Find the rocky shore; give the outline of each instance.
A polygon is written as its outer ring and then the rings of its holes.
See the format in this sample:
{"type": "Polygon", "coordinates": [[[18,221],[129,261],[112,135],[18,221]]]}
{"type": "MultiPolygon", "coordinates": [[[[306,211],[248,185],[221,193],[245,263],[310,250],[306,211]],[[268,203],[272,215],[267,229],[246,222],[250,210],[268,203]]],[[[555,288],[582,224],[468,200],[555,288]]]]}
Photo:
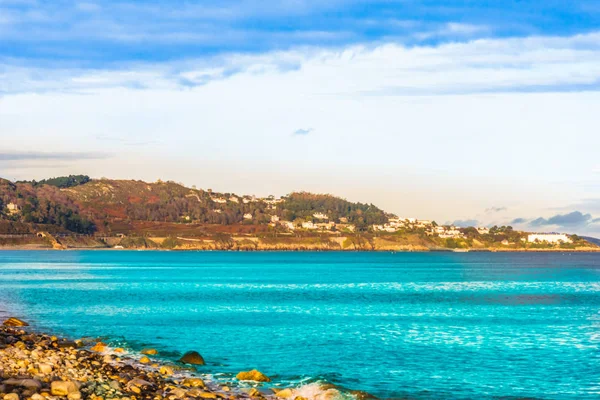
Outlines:
{"type": "Polygon", "coordinates": [[[263,384],[271,379],[257,370],[241,371],[236,378],[226,383],[213,381],[197,373],[195,366],[204,364],[204,360],[198,352],[191,351],[182,356],[178,363],[158,362],[156,349],[144,349],[138,354],[132,354],[121,348],[111,348],[102,342],[88,339],[73,341],[35,332],[29,329],[27,323],[15,318],[8,318],[0,328],[0,400],[30,400],[128,399],[132,400],[149,399],[157,400],[166,399],[222,399],[226,400],[243,399],[263,400],[267,399],[314,400],[328,400],[341,397],[341,392],[332,388],[317,391],[314,396],[303,397],[298,389],[286,388],[266,388],[263,384]]]}

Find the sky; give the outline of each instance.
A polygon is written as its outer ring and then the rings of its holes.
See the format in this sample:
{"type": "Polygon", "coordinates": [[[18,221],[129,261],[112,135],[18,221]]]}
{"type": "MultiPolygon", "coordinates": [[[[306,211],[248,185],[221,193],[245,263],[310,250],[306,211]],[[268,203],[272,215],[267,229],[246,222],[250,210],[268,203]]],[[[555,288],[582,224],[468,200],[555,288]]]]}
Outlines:
{"type": "Polygon", "coordinates": [[[0,176],[13,180],[76,174],[124,179],[172,180],[197,187],[241,194],[280,195],[301,190],[339,195],[353,201],[369,202],[397,215],[465,225],[511,225],[519,229],[543,232],[555,231],[600,236],[600,131],[600,3],[596,0],[506,0],[502,1],[356,0],[84,1],[0,0],[0,176]]]}

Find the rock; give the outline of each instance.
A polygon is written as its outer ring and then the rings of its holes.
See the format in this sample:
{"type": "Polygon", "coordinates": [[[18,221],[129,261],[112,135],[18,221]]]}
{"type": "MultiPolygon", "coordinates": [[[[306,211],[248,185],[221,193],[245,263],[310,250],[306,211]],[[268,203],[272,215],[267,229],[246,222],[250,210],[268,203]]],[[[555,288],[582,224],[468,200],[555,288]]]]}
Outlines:
{"type": "Polygon", "coordinates": [[[31,400],[45,400],[45,397],[41,395],[36,393],[31,396],[31,400]]]}
{"type": "Polygon", "coordinates": [[[79,393],[78,387],[73,382],[67,381],[55,381],[51,383],[51,394],[55,396],[67,396],[71,394],[79,393]]]}
{"type": "Polygon", "coordinates": [[[167,366],[162,366],[161,368],[160,366],[159,372],[160,374],[169,376],[172,375],[173,375],[173,370],[171,367],[167,366]]]}
{"type": "Polygon", "coordinates": [[[12,393],[4,395],[3,400],[19,400],[19,395],[15,393],[12,393]]]}
{"type": "Polygon", "coordinates": [[[80,400],[81,398],[82,397],[80,392],[79,391],[77,392],[68,394],[67,398],[70,400],[80,400]]]}
{"type": "Polygon", "coordinates": [[[38,367],[39,371],[43,374],[50,374],[52,371],[53,370],[52,365],[42,363],[38,365],[38,367]]]}
{"type": "Polygon", "coordinates": [[[256,388],[252,388],[247,391],[247,392],[249,396],[253,397],[262,396],[261,392],[257,389],[256,388]]]}
{"type": "Polygon", "coordinates": [[[241,372],[237,374],[236,378],[239,380],[255,381],[260,382],[270,382],[271,380],[270,378],[259,371],[255,369],[254,369],[250,371],[241,371],[241,372]]]}
{"type": "Polygon", "coordinates": [[[287,399],[292,398],[293,394],[292,390],[288,388],[282,390],[280,390],[275,393],[276,396],[280,398],[287,399]]]}
{"type": "Polygon", "coordinates": [[[11,317],[6,320],[3,323],[4,326],[16,327],[20,327],[29,326],[29,324],[19,319],[14,317],[11,317]]]}
{"type": "Polygon", "coordinates": [[[203,380],[199,378],[187,378],[183,380],[183,385],[190,387],[205,387],[205,384],[203,380]]]}
{"type": "Polygon", "coordinates": [[[203,358],[198,352],[194,351],[190,351],[186,353],[178,360],[181,362],[186,364],[199,365],[205,365],[205,362],[203,358]]]}
{"type": "Polygon", "coordinates": [[[146,348],[141,351],[142,354],[147,355],[157,355],[158,353],[159,352],[155,349],[151,348],[146,348]]]}
{"type": "Polygon", "coordinates": [[[147,364],[151,362],[151,361],[148,357],[144,356],[145,357],[140,358],[139,362],[145,364],[147,364]]]}
{"type": "Polygon", "coordinates": [[[297,396],[293,399],[296,400],[309,400],[305,397],[301,396],[297,396]]]}
{"type": "Polygon", "coordinates": [[[217,397],[218,396],[214,393],[208,392],[201,392],[197,394],[197,398],[198,397],[206,399],[216,399],[217,397]]]}
{"type": "Polygon", "coordinates": [[[37,390],[41,389],[42,385],[40,381],[33,379],[16,379],[13,378],[6,380],[3,382],[5,385],[22,387],[24,388],[37,390]]]}
{"type": "Polygon", "coordinates": [[[104,342],[99,342],[90,349],[90,350],[96,352],[104,352],[106,349],[106,344],[102,343],[104,342]]]}
{"type": "Polygon", "coordinates": [[[126,351],[122,348],[115,348],[114,351],[116,353],[123,353],[126,351]]]}

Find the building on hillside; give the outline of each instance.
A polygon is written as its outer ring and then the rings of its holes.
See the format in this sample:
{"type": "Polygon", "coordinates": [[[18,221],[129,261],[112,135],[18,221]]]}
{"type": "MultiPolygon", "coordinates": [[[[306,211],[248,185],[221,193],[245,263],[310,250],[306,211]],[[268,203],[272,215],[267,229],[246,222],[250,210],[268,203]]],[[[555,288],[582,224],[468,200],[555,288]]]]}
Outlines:
{"type": "Polygon", "coordinates": [[[406,218],[405,220],[409,222],[407,223],[413,224],[417,222],[417,219],[415,218],[406,218]]]}
{"type": "Polygon", "coordinates": [[[243,215],[243,218],[246,220],[252,220],[253,218],[252,214],[248,213],[247,213],[243,215]]]}
{"type": "Polygon", "coordinates": [[[483,235],[485,234],[489,234],[489,228],[485,227],[480,227],[476,228],[479,234],[483,235]]]}
{"type": "Polygon", "coordinates": [[[527,242],[553,243],[557,244],[562,243],[573,243],[572,239],[566,234],[552,233],[533,233],[528,235],[527,242]]]}
{"type": "Polygon", "coordinates": [[[301,227],[304,229],[317,229],[317,227],[312,221],[302,222],[301,227]]]}
{"type": "Polygon", "coordinates": [[[340,223],[348,223],[348,218],[344,217],[340,217],[339,220],[340,223]]]}
{"type": "Polygon", "coordinates": [[[211,197],[211,200],[216,203],[220,203],[223,204],[227,202],[227,199],[219,197],[211,197]]]}
{"type": "Polygon", "coordinates": [[[432,222],[428,220],[417,220],[416,222],[416,226],[422,228],[428,227],[428,226],[432,225],[432,222]]]}
{"type": "Polygon", "coordinates": [[[16,214],[20,212],[21,211],[21,207],[18,204],[14,203],[11,202],[6,205],[7,211],[8,209],[9,214],[16,214]]]}
{"type": "Polygon", "coordinates": [[[314,213],[313,216],[314,218],[322,220],[325,219],[329,219],[329,218],[326,214],[319,212],[318,213],[314,213]]]}
{"type": "Polygon", "coordinates": [[[229,196],[229,201],[236,203],[239,203],[239,199],[235,196],[231,196],[230,198],[229,196]]]}
{"type": "Polygon", "coordinates": [[[295,226],[294,226],[293,222],[289,221],[280,221],[280,224],[289,230],[295,230],[295,226]]]}
{"type": "Polygon", "coordinates": [[[272,215],[271,218],[271,222],[274,223],[278,222],[279,221],[279,217],[275,215],[272,215]]]}

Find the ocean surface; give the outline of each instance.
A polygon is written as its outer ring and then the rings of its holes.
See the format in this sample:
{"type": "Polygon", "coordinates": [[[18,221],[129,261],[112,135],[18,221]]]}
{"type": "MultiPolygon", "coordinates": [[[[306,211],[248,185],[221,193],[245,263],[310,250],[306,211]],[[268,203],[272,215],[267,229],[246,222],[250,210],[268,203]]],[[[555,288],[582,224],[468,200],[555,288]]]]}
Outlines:
{"type": "Polygon", "coordinates": [[[442,399],[532,398],[537,399],[598,399],[600,395],[600,254],[486,253],[276,253],[95,251],[0,251],[0,314],[20,316],[34,324],[36,328],[73,337],[104,337],[110,343],[138,350],[147,346],[158,348],[168,359],[188,350],[198,350],[209,364],[199,370],[225,380],[239,371],[256,367],[282,385],[305,385],[312,382],[325,381],[387,398],[442,399]]]}

